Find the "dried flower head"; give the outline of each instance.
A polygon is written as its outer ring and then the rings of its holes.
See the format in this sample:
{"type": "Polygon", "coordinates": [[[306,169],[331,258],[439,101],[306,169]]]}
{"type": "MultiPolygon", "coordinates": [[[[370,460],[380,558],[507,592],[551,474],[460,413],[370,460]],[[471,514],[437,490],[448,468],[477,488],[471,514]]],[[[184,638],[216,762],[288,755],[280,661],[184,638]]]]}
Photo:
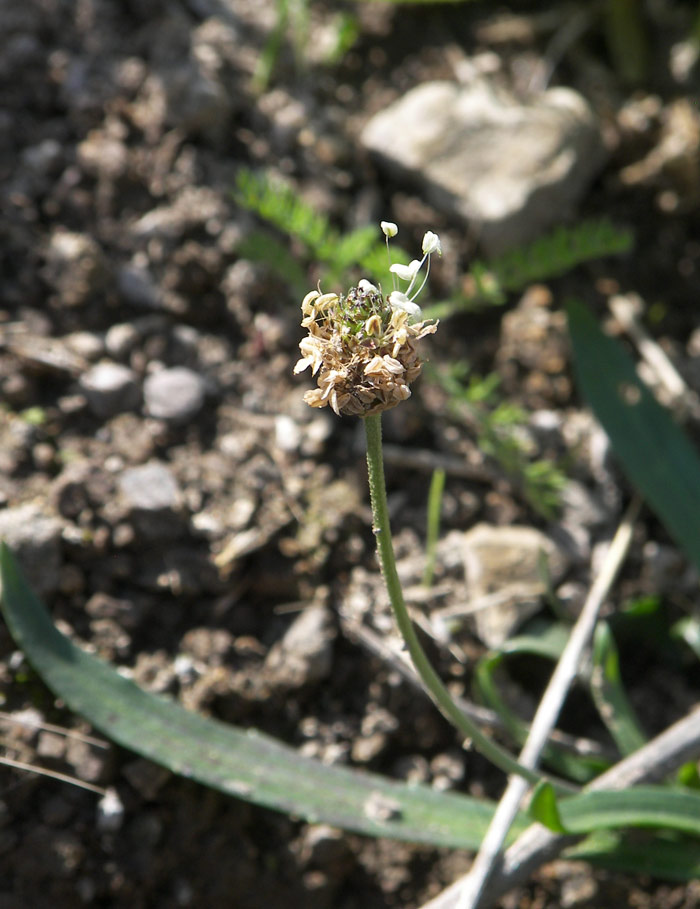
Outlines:
{"type": "MultiPolygon", "coordinates": [[[[433,252],[440,250],[439,239],[433,234],[434,239],[421,261],[415,260],[408,266],[391,266],[395,288],[386,300],[380,289],[364,278],[345,295],[312,291],[302,301],[302,326],[308,329],[308,335],[300,343],[301,357],[294,369],[295,375],[310,367],[318,387],[306,392],[303,399],[312,407],[330,406],[338,415],[369,416],[390,408],[411,396],[409,385],[421,372],[421,362],[415,350],[415,342],[437,330],[437,322],[421,320],[421,311],[415,300],[425,283],[425,279],[418,290],[413,289],[420,268],[433,252]],[[395,283],[397,278],[410,283],[405,292],[399,290],[395,283]]],[[[398,230],[395,225],[382,221],[381,228],[388,241],[398,230]]]]}

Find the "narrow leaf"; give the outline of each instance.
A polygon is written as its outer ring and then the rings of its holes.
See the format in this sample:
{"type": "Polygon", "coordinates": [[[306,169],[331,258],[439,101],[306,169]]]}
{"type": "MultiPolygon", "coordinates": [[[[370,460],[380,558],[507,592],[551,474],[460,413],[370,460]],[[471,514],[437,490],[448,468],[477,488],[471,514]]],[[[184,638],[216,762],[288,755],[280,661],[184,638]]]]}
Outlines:
{"type": "Polygon", "coordinates": [[[570,833],[588,833],[599,829],[621,827],[663,827],[700,836],[700,794],[688,789],[682,790],[661,785],[645,785],[617,791],[599,790],[579,794],[573,797],[560,799],[558,803],[562,822],[570,833]]]}
{"type": "Polygon", "coordinates": [[[587,308],[573,300],[567,306],[569,329],[573,345],[576,374],[581,391],[607,434],[628,478],[664,523],[668,531],[699,569],[700,562],[700,458],[667,409],[661,406],[638,377],[632,360],[618,343],[604,334],[587,308]]]}
{"type": "Polygon", "coordinates": [[[646,742],[646,738],[624,690],[620,670],[618,652],[609,625],[603,621],[597,625],[594,637],[593,652],[593,664],[590,682],[591,695],[601,717],[623,756],[630,754],[642,747],[646,742]]]}

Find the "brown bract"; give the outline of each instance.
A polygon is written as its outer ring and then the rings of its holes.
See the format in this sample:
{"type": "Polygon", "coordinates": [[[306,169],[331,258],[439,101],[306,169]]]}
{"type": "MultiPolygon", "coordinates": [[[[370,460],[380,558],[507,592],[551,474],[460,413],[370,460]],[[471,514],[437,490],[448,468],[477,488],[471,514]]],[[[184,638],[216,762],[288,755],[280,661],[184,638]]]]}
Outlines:
{"type": "Polygon", "coordinates": [[[346,297],[332,294],[309,293],[302,303],[303,325],[310,333],[299,343],[302,355],[293,372],[299,373],[309,367],[317,378],[317,388],[306,392],[303,399],[312,407],[330,406],[337,415],[369,416],[391,408],[410,396],[410,385],[421,372],[421,363],[414,345],[416,341],[436,331],[438,323],[425,321],[411,323],[407,312],[392,309],[376,288],[369,289],[351,288],[346,297]]]}

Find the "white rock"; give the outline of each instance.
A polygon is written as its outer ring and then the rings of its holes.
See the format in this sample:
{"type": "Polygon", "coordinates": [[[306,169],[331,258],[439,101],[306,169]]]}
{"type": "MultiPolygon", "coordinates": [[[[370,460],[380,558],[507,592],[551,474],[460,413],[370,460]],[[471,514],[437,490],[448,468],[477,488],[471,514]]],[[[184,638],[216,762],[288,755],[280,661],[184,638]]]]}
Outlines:
{"type": "Polygon", "coordinates": [[[416,180],[433,203],[448,214],[461,216],[477,229],[486,253],[496,254],[530,240],[545,228],[563,220],[569,214],[604,162],[604,149],[595,116],[583,97],[568,88],[553,88],[526,102],[520,101],[487,77],[477,77],[465,86],[446,81],[425,82],[368,121],[361,137],[363,146],[380,157],[388,166],[416,180]]]}
{"type": "Polygon", "coordinates": [[[464,535],[463,542],[464,563],[471,600],[470,605],[476,608],[474,618],[478,635],[489,647],[496,648],[502,645],[519,625],[539,610],[545,587],[539,568],[541,554],[545,556],[550,580],[554,585],[562,578],[569,566],[568,556],[555,542],[537,529],[523,526],[502,527],[479,523],[464,535]]]}
{"type": "Polygon", "coordinates": [[[124,806],[117,791],[113,787],[109,787],[98,803],[97,808],[97,827],[100,832],[108,833],[115,832],[120,829],[123,823],[125,812],[124,806]]]}
{"type": "Polygon", "coordinates": [[[177,482],[168,465],[157,461],[153,461],[146,464],[126,469],[118,479],[118,485],[125,502],[132,509],[151,512],[175,511],[181,506],[181,493],[177,482]]]}

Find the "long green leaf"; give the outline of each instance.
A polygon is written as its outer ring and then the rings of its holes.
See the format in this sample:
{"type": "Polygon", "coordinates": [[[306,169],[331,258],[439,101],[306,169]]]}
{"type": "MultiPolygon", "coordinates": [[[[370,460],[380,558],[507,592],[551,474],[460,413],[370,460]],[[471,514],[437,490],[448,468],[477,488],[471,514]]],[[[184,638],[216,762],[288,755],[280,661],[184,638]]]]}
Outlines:
{"type": "Polygon", "coordinates": [[[587,308],[574,300],[567,307],[577,378],[581,390],[610,439],[613,449],[630,481],[639,491],[695,565],[700,568],[700,458],[667,409],[661,406],[638,377],[632,360],[617,342],[604,334],[587,308]]]}
{"type": "MultiPolygon", "coordinates": [[[[101,660],[80,649],[54,627],[44,607],[29,588],[5,543],[0,546],[1,607],[14,640],[52,691],[113,741],[183,776],[235,796],[315,822],[323,822],[370,835],[463,848],[478,848],[493,813],[493,804],[460,795],[439,793],[425,786],[409,786],[375,775],[324,764],[301,756],[295,750],[255,730],[241,730],[187,710],[174,702],[144,691],[101,660]]],[[[514,827],[521,831],[526,823],[521,818],[514,827]]]]}
{"type": "Polygon", "coordinates": [[[673,829],[700,836],[700,793],[687,789],[680,789],[659,785],[644,785],[617,791],[598,790],[582,793],[573,797],[559,799],[557,803],[563,825],[570,833],[587,833],[602,829],[620,827],[656,827],[673,829]]]}

